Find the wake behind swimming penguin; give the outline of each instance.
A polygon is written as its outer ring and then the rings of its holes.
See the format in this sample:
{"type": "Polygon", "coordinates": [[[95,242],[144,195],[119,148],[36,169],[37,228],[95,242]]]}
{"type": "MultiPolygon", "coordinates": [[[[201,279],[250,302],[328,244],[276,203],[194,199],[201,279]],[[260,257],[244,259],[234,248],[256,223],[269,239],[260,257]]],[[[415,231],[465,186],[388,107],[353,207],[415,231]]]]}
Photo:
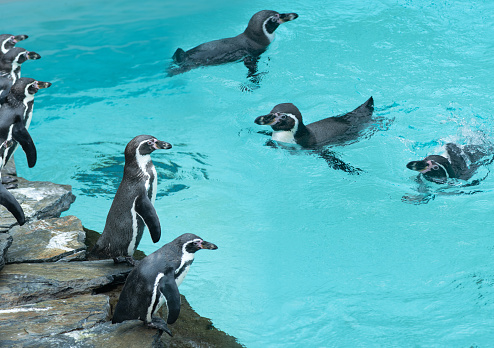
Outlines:
{"type": "Polygon", "coordinates": [[[180,294],[178,288],[184,279],[194,259],[195,252],[202,249],[214,250],[218,248],[215,244],[205,241],[197,235],[186,233],[176,238],[140,261],[130,273],[126,280],[114,312],[112,323],[118,323],[128,320],[139,319],[144,321],[147,326],[166,332],[171,336],[167,323],[172,324],[177,320],[180,312],[180,294]],[[168,310],[167,321],[155,315],[165,302],[168,310]]]}
{"type": "Polygon", "coordinates": [[[172,58],[175,66],[171,66],[168,72],[170,76],[180,74],[201,66],[218,65],[231,62],[242,61],[249,70],[248,78],[257,72],[257,63],[260,56],[274,39],[275,31],[280,24],[296,19],[299,15],[295,13],[285,13],[281,14],[275,11],[264,10],[258,12],[252,16],[245,31],[238,36],[207,42],[191,49],[187,51],[180,48],[177,49],[172,58]]]}
{"type": "Polygon", "coordinates": [[[89,254],[89,259],[95,259],[113,258],[115,263],[126,262],[131,265],[135,265],[133,255],[142,237],[146,225],[154,243],[159,242],[161,235],[161,225],[154,206],[157,190],[157,173],[150,156],[155,150],[164,149],[170,149],[172,145],[149,135],[139,135],[130,141],[125,148],[125,161],[123,178],[116,193],[108,215],[103,233],[89,254]]]}
{"type": "Polygon", "coordinates": [[[371,96],[367,101],[352,111],[340,116],[329,117],[306,125],[304,124],[300,110],[292,103],[284,103],[276,105],[269,114],[257,117],[254,122],[260,125],[269,125],[273,130],[271,137],[272,141],[283,144],[296,144],[304,148],[315,152],[327,162],[330,167],[351,173],[358,174],[362,170],[348,165],[336,157],[334,152],[324,148],[327,145],[343,145],[349,142],[358,140],[362,130],[370,126],[374,109],[374,102],[371,96]]]}
{"type": "MultiPolygon", "coordinates": [[[[404,196],[402,201],[418,204],[426,203],[435,197],[423,180],[436,184],[442,185],[446,184],[452,187],[468,187],[478,185],[484,178],[479,179],[468,182],[476,173],[479,168],[494,162],[494,147],[491,145],[466,145],[462,146],[452,143],[445,144],[445,151],[443,155],[430,155],[421,160],[417,160],[409,162],[406,167],[419,173],[415,180],[419,184],[418,191],[421,194],[417,196],[404,196]],[[461,181],[465,182],[463,185],[461,181]]],[[[439,190],[437,193],[446,194],[449,192],[439,190]]],[[[462,192],[452,192],[448,194],[461,194],[462,192]]]]}

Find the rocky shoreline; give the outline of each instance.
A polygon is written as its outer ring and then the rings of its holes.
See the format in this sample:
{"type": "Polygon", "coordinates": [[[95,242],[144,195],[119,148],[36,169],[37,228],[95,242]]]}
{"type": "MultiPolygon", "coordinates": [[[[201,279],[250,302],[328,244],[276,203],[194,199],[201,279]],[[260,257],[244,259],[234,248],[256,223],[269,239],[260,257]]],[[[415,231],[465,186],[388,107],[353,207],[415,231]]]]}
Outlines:
{"type": "MultiPolygon", "coordinates": [[[[86,261],[86,252],[94,243],[98,236],[97,232],[85,229],[79,219],[74,216],[59,217],[62,212],[68,210],[75,199],[70,186],[44,182],[31,182],[19,177],[17,183],[19,188],[10,190],[22,206],[26,216],[26,225],[18,226],[15,219],[4,207],[0,206],[0,347],[109,347],[113,346],[132,347],[242,347],[235,338],[215,328],[209,319],[201,317],[193,310],[183,296],[180,316],[176,323],[170,326],[174,336],[165,335],[158,337],[156,330],[146,328],[141,321],[136,320],[113,325],[109,320],[124,282],[131,269],[128,265],[115,265],[112,260],[86,261]]],[[[15,165],[9,162],[1,173],[16,176],[15,165]]],[[[167,313],[160,313],[165,319],[167,313]]]]}

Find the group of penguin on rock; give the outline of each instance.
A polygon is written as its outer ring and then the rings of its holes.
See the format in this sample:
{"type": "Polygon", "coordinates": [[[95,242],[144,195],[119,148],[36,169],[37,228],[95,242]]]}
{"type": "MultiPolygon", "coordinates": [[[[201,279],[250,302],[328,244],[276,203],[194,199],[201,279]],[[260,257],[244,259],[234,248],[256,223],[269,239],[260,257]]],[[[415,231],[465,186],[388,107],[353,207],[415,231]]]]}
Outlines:
{"type": "MultiPolygon", "coordinates": [[[[195,252],[202,249],[215,250],[218,246],[190,233],[183,234],[140,261],[134,261],[133,255],[147,226],[154,244],[160,240],[161,230],[159,218],[154,207],[157,190],[157,174],[150,156],[155,150],[166,150],[172,148],[171,144],[149,135],[139,135],[130,141],[125,148],[125,161],[123,177],[109,211],[103,232],[93,249],[89,253],[88,260],[112,258],[116,263],[125,262],[134,267],[127,279],[114,312],[112,323],[119,323],[127,320],[140,319],[149,327],[158,329],[159,336],[164,332],[171,333],[167,325],[176,322],[180,312],[180,297],[178,289],[194,259],[195,252]],[[166,321],[155,315],[165,302],[167,306],[168,316],[166,321]]],[[[40,59],[39,54],[15,47],[17,42],[27,39],[26,35],[6,35],[0,35],[0,152],[2,169],[19,143],[26,154],[29,168],[36,164],[36,149],[28,131],[32,116],[34,94],[40,89],[50,87],[50,83],[20,77],[20,66],[27,60],[40,59]]],[[[297,19],[297,14],[264,10],[254,14],[244,32],[234,37],[208,42],[186,51],[180,48],[174,53],[168,75],[172,76],[203,66],[243,61],[248,70],[248,76],[256,75],[258,59],[274,39],[275,31],[280,24],[297,19]]],[[[316,149],[331,144],[343,144],[348,141],[358,139],[360,132],[372,122],[374,102],[372,97],[348,114],[327,118],[305,125],[299,108],[290,103],[278,104],[266,115],[255,118],[255,124],[271,126],[271,139],[278,143],[298,144],[301,148],[316,149]]],[[[445,156],[431,155],[422,160],[407,163],[407,168],[419,172],[420,177],[432,182],[443,184],[452,179],[469,180],[473,175],[486,154],[473,145],[462,147],[448,142],[445,156]]],[[[16,186],[6,178],[2,178],[0,189],[0,201],[15,217],[21,226],[25,220],[22,209],[8,190],[16,186]]]]}

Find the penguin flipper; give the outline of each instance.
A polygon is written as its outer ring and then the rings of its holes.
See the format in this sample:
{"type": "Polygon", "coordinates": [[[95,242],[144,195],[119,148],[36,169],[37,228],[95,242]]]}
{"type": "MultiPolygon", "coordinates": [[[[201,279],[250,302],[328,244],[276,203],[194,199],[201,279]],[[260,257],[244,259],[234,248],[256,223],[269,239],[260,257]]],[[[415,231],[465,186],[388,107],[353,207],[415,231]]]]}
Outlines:
{"type": "Polygon", "coordinates": [[[167,324],[173,324],[178,318],[180,313],[180,309],[181,303],[179,290],[175,280],[174,271],[171,267],[165,274],[161,281],[160,288],[161,293],[165,295],[168,311],[167,324]]]}
{"type": "Polygon", "coordinates": [[[179,64],[185,61],[185,58],[186,54],[184,50],[180,48],[178,48],[173,55],[172,58],[175,63],[179,64]]]}
{"type": "Polygon", "coordinates": [[[161,234],[161,228],[159,219],[155,209],[153,205],[147,196],[145,196],[138,200],[135,208],[140,217],[143,219],[150,233],[152,239],[155,244],[160,240],[161,234]]]}
{"type": "Polygon", "coordinates": [[[22,208],[13,195],[0,183],[0,205],[3,205],[16,219],[18,223],[22,226],[25,222],[25,216],[22,208]]]}
{"type": "Polygon", "coordinates": [[[27,159],[29,168],[33,168],[36,163],[37,159],[37,155],[36,148],[32,139],[29,133],[22,122],[18,122],[14,125],[12,134],[14,139],[21,145],[23,149],[26,154],[27,159]]]}

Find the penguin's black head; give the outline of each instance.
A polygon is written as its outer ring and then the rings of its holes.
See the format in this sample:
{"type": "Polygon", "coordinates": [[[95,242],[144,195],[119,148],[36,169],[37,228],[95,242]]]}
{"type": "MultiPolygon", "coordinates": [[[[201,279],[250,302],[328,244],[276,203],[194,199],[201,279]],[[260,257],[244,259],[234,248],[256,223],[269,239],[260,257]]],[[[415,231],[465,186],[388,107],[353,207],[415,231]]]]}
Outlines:
{"type": "Polygon", "coordinates": [[[51,86],[51,82],[46,82],[38,81],[34,79],[30,78],[18,78],[11,88],[10,93],[12,95],[18,99],[22,99],[28,95],[33,95],[37,93],[41,89],[47,88],[51,86]]]}
{"type": "Polygon", "coordinates": [[[219,248],[215,244],[205,241],[200,237],[194,234],[186,233],[176,238],[176,239],[173,241],[182,246],[182,250],[190,253],[194,253],[199,250],[204,249],[215,250],[219,248]]]}
{"type": "Polygon", "coordinates": [[[244,33],[250,38],[256,42],[267,46],[274,38],[274,32],[280,24],[296,19],[299,15],[295,13],[285,13],[281,14],[275,11],[268,10],[264,10],[258,12],[252,16],[244,33]]]}
{"type": "Polygon", "coordinates": [[[154,137],[149,135],[138,135],[128,143],[125,150],[126,158],[127,162],[127,156],[135,156],[139,155],[142,156],[151,154],[154,151],[160,149],[169,149],[173,146],[167,142],[161,141],[154,137]]]}
{"type": "Polygon", "coordinates": [[[255,123],[261,125],[270,125],[274,131],[290,131],[299,127],[299,125],[303,124],[302,120],[302,116],[299,110],[296,106],[291,103],[283,103],[275,106],[272,110],[268,115],[260,116],[255,119],[255,123]]]}
{"type": "Polygon", "coordinates": [[[8,34],[3,34],[1,35],[0,36],[0,52],[5,54],[8,51],[15,46],[16,43],[25,39],[29,37],[26,35],[19,35],[15,36],[8,34]]]}
{"type": "Polygon", "coordinates": [[[427,157],[423,160],[409,162],[406,168],[420,172],[426,180],[440,184],[444,184],[451,178],[455,178],[455,174],[452,168],[451,164],[445,157],[437,155],[432,155],[427,157]]]}
{"type": "Polygon", "coordinates": [[[2,60],[12,63],[19,64],[21,64],[28,60],[36,60],[42,58],[39,54],[35,52],[31,52],[19,47],[14,47],[7,52],[2,60]]]}

